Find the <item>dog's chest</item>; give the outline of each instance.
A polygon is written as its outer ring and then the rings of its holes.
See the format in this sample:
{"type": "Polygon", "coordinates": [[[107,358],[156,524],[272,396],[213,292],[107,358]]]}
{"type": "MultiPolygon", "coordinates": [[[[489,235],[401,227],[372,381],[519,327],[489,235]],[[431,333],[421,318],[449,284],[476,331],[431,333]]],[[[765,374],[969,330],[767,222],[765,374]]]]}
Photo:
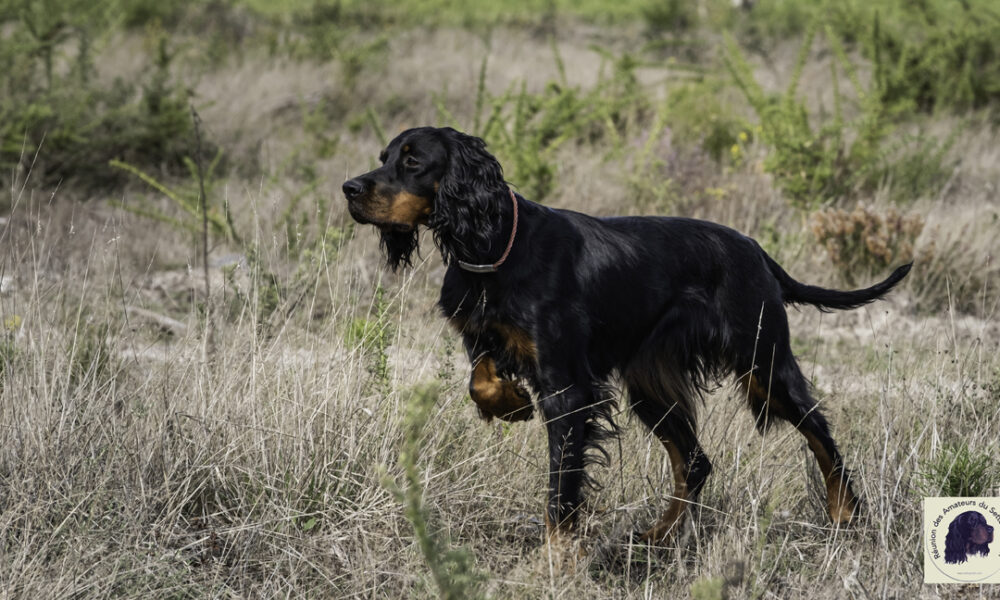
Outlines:
{"type": "Polygon", "coordinates": [[[537,350],[532,333],[530,314],[512,298],[491,294],[485,289],[467,288],[456,294],[449,294],[447,290],[443,290],[439,305],[452,327],[462,335],[474,353],[488,352],[497,362],[506,363],[511,370],[521,371],[527,367],[533,367],[536,362],[537,350]]]}

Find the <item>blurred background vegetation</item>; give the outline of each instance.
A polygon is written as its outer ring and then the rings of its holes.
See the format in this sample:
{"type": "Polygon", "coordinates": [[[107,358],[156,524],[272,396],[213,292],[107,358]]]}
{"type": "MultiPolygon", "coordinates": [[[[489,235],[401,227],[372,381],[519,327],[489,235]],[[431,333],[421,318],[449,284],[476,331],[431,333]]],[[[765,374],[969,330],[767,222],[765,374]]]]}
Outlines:
{"type": "Polygon", "coordinates": [[[517,189],[535,201],[601,214],[678,214],[722,221],[754,236],[781,261],[804,260],[823,285],[858,285],[905,261],[921,263],[908,282],[916,310],[985,310],[984,293],[998,272],[994,243],[983,231],[998,222],[988,186],[996,183],[994,132],[1000,122],[1000,13],[990,0],[773,0],[741,3],[730,0],[519,0],[508,2],[301,0],[0,0],[0,184],[14,193],[0,198],[0,213],[9,212],[23,190],[60,190],[57,198],[118,207],[185,235],[171,261],[196,262],[182,250],[204,246],[241,256],[266,283],[258,310],[270,314],[302,290],[301,259],[326,256],[352,235],[339,196],[339,181],[370,166],[379,146],[406,126],[451,125],[484,138],[517,189]],[[276,197],[274,209],[262,220],[236,188],[276,197]],[[281,239],[279,254],[261,252],[259,238],[281,239]]]}
{"type": "MultiPolygon", "coordinates": [[[[523,27],[554,40],[567,21],[599,27],[631,26],[627,52],[616,55],[597,47],[613,64],[602,87],[582,92],[558,81],[536,94],[513,88],[501,97],[476,97],[475,123],[456,123],[516,152],[543,154],[558,144],[608,135],[613,142],[626,124],[648,130],[659,117],[689,142],[702,144],[716,162],[732,161],[755,123],[769,150],[766,165],[792,203],[819,204],[870,190],[891,174],[903,181],[899,193],[911,197],[932,191],[945,177],[940,159],[952,139],[922,139],[903,145],[889,133],[928,115],[985,111],[995,126],[1000,77],[996,34],[1000,13],[989,0],[883,0],[863,1],[778,0],[733,6],[730,0],[518,1],[499,3],[436,1],[219,0],[184,2],[177,0],[4,0],[0,5],[0,91],[0,177],[9,178],[13,167],[31,160],[39,179],[107,186],[124,182],[128,175],[107,165],[112,158],[165,173],[183,173],[183,157],[189,154],[193,127],[188,106],[205,102],[191,89],[195,82],[239,62],[262,57],[342,63],[342,98],[323,98],[329,133],[345,123],[356,127],[365,119],[391,121],[401,106],[350,106],[349,91],[363,79],[376,78],[392,37],[405,30],[461,27],[487,38],[498,27],[523,27]],[[746,61],[747,55],[767,58],[790,39],[801,43],[801,51],[782,93],[762,92],[746,61]],[[797,80],[810,53],[834,53],[825,85],[832,98],[819,115],[797,80]],[[692,74],[678,82],[668,82],[668,107],[650,107],[653,91],[632,81],[636,69],[657,60],[692,74]],[[142,39],[128,72],[106,62],[107,54],[128,35],[142,39]],[[721,102],[728,86],[743,91],[742,105],[721,102]]],[[[548,170],[538,156],[514,157],[519,172],[544,196],[548,170]]],[[[439,122],[465,107],[442,106],[439,122]]]]}
{"type": "MultiPolygon", "coordinates": [[[[725,187],[711,172],[764,172],[792,211],[804,214],[800,230],[829,252],[830,266],[848,280],[860,267],[877,271],[915,256],[923,222],[902,227],[885,223],[885,208],[854,211],[856,227],[844,216],[858,205],[883,198],[902,215],[919,198],[933,198],[955,180],[957,140],[967,128],[997,127],[1000,95],[1000,13],[989,0],[774,0],[733,4],[731,0],[516,1],[495,3],[445,1],[257,0],[1,0],[0,11],[0,179],[7,188],[30,177],[35,184],[112,197],[139,180],[166,194],[188,214],[172,216],[144,202],[132,209],[175,225],[195,227],[200,209],[182,198],[200,177],[195,161],[212,165],[209,186],[234,174],[272,182],[296,180],[281,219],[293,246],[323,235],[329,215],[331,181],[322,165],[344,153],[343,142],[368,134],[382,141],[406,125],[452,125],[485,138],[521,191],[536,201],[556,201],[567,186],[558,167],[570,148],[625,165],[628,195],[644,212],[698,212],[688,205],[725,187]],[[260,97],[257,110],[241,113],[246,122],[218,122],[240,89],[211,90],[214,79],[256,66],[272,70],[288,64],[327,66],[328,86],[285,96],[276,105],[260,97]],[[454,49],[466,82],[405,89],[393,85],[391,63],[408,43],[461,30],[483,50],[454,49]],[[495,39],[515,30],[551,48],[547,55],[524,60],[556,65],[552,77],[509,74],[489,56],[495,39]],[[581,78],[579,58],[567,70],[560,46],[572,41],[592,54],[581,78]],[[286,140],[286,160],[267,162],[264,147],[286,140]],[[208,115],[204,136],[194,131],[199,112],[208,115]],[[692,173],[676,172],[686,161],[692,173]]],[[[230,241],[239,239],[226,207],[214,198],[213,232],[230,241]]],[[[942,290],[928,283],[920,296],[931,309],[943,306],[942,290]]],[[[984,281],[976,276],[964,285],[970,293],[984,281]]]]}

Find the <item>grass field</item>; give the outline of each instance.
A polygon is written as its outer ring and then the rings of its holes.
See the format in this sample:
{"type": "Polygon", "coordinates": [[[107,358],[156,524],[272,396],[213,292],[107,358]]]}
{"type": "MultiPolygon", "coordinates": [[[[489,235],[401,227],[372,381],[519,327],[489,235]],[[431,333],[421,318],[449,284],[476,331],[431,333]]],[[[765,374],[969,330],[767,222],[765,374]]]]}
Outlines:
{"type": "MultiPolygon", "coordinates": [[[[723,2],[519,2],[480,9],[450,2],[383,4],[302,2],[123,3],[115,19],[93,16],[69,0],[52,0],[40,9],[6,1],[0,25],[0,165],[0,466],[0,598],[435,597],[434,564],[461,593],[499,598],[996,598],[994,586],[923,586],[920,501],[924,496],[1000,494],[1000,335],[998,283],[1000,152],[993,62],[966,62],[967,77],[938,92],[900,87],[939,63],[884,59],[879,40],[911,27],[894,0],[843,4],[816,22],[825,4],[762,1],[748,12],[723,2]],[[666,451],[622,409],[609,467],[593,469],[602,486],[586,503],[580,560],[568,567],[544,544],[545,432],[537,420],[511,425],[482,423],[466,391],[469,366],[460,341],[434,308],[444,269],[428,234],[414,268],[394,275],[384,267],[374,229],[353,225],[340,192],[341,182],[372,167],[388,136],[423,124],[450,125],[485,137],[519,191],[548,205],[602,215],[671,214],[716,220],[751,235],[798,280],[833,287],[865,286],[911,258],[914,272],[888,299],[848,313],[790,309],[793,345],[867,502],[864,517],[850,530],[830,527],[821,478],[802,436],[785,426],[761,436],[728,383],[705,397],[699,436],[715,468],[688,527],[668,548],[621,547],[627,533],[650,525],[670,501],[672,476],[666,451]]],[[[925,23],[914,39],[932,43],[938,31],[925,23]]],[[[991,23],[990,4],[970,3],[991,23]]]]}

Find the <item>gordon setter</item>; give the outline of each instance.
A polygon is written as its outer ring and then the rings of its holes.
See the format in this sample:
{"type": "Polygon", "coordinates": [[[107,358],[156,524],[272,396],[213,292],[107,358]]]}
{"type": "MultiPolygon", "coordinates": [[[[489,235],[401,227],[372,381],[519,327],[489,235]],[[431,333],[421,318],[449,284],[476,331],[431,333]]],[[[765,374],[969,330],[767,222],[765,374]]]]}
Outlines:
{"type": "Polygon", "coordinates": [[[812,304],[823,310],[856,308],[883,296],[907,274],[911,265],[900,266],[885,281],[858,291],[835,291],[796,282],[750,238],[722,225],[688,218],[648,217],[599,218],[538,205],[513,192],[505,181],[501,167],[480,139],[449,128],[417,128],[403,132],[379,155],[383,166],[342,184],[353,219],[377,226],[390,268],[409,266],[421,226],[428,227],[447,267],[439,302],[440,310],[462,337],[472,368],[469,391],[483,419],[528,420],[537,406],[547,430],[550,462],[546,519],[549,531],[572,531],[585,488],[592,483],[584,472],[588,462],[608,460],[599,443],[617,430],[610,416],[615,402],[607,382],[624,381],[630,408],[664,445],[671,461],[674,480],[673,499],[663,516],[640,537],[649,543],[664,539],[699,493],[712,468],[696,437],[696,407],[700,394],[720,376],[733,376],[756,418],[760,432],[775,418],[790,422],[803,434],[824,476],[830,517],[836,525],[848,523],[860,505],[843,460],[790,348],[785,303],[812,304]],[[535,393],[535,404],[525,385],[535,393]]]}
{"type": "Polygon", "coordinates": [[[993,540],[994,528],[989,525],[985,517],[977,511],[967,511],[962,513],[950,523],[945,541],[945,562],[951,564],[958,564],[966,562],[969,555],[977,555],[987,556],[989,552],[989,545],[993,540]]]}

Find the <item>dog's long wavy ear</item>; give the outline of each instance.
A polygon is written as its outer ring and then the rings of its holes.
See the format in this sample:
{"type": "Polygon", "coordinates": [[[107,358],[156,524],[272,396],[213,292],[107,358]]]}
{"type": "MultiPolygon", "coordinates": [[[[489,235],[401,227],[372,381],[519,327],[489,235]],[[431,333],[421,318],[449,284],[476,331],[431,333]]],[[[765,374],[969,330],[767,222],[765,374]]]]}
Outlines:
{"type": "Polygon", "coordinates": [[[411,256],[418,247],[418,232],[415,227],[413,230],[403,231],[383,230],[380,235],[380,247],[386,257],[387,265],[395,272],[401,267],[411,267],[411,256]]]}
{"type": "Polygon", "coordinates": [[[967,558],[966,550],[967,534],[964,521],[964,515],[960,515],[950,523],[945,540],[945,562],[949,564],[958,564],[966,562],[967,558]]]}
{"type": "Polygon", "coordinates": [[[446,127],[443,131],[449,155],[449,164],[445,174],[439,183],[434,209],[428,222],[446,264],[457,256],[469,261],[479,260],[490,255],[494,235],[499,227],[500,202],[508,197],[501,165],[486,149],[486,143],[479,138],[465,134],[446,127]]]}

